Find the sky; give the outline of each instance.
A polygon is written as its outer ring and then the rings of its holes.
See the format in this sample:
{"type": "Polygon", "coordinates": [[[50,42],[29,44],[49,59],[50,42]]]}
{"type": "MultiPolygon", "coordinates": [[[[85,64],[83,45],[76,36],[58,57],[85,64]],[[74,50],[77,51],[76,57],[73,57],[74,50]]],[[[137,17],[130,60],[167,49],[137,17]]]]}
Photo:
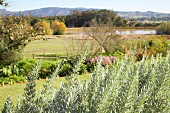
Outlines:
{"type": "Polygon", "coordinates": [[[72,8],[76,8],[78,7],[91,8],[108,9],[116,11],[143,11],[141,12],[151,11],[167,13],[170,13],[170,0],[5,0],[9,3],[9,7],[7,8],[6,9],[10,11],[20,11],[36,9],[47,7],[53,7],[72,8]]]}

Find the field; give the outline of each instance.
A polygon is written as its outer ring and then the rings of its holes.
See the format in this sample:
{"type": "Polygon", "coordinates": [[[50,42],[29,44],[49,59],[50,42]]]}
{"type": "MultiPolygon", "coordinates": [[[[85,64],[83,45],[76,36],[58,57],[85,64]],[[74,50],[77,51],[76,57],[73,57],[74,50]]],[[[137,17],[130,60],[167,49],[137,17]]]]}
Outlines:
{"type": "MultiPolygon", "coordinates": [[[[24,49],[22,53],[23,58],[33,58],[33,54],[52,54],[56,54],[60,56],[67,56],[67,53],[72,52],[74,52],[74,49],[78,49],[81,45],[81,43],[85,43],[93,40],[91,40],[87,38],[89,40],[82,40],[82,39],[87,36],[79,35],[68,35],[58,36],[46,35],[48,36],[44,36],[44,38],[45,40],[42,39],[33,41],[27,45],[24,49]]],[[[138,35],[130,34],[124,34],[122,35],[121,36],[122,40],[137,40],[150,39],[156,35],[148,35],[136,34],[138,35]]],[[[168,41],[170,38],[170,36],[164,36],[168,41]]]]}
{"type": "Polygon", "coordinates": [[[61,38],[49,36],[47,37],[51,39],[44,40],[40,39],[42,40],[37,40],[33,41],[28,45],[24,48],[23,54],[24,58],[32,58],[32,54],[34,53],[38,54],[49,53],[55,53],[66,54],[66,48],[65,50],[66,41],[68,41],[64,38],[61,38]]]}
{"type": "MultiPolygon", "coordinates": [[[[33,41],[27,45],[24,49],[23,54],[22,54],[24,58],[32,58],[32,54],[34,53],[36,54],[53,53],[60,55],[67,55],[67,52],[70,51],[71,47],[73,48],[73,40],[74,42],[74,47],[78,48],[79,44],[81,43],[83,38],[90,39],[90,38],[85,35],[81,34],[84,30],[84,28],[68,28],[67,31],[66,35],[60,35],[56,36],[52,35],[48,35],[40,37],[37,38],[42,38],[41,40],[37,40],[33,41]],[[74,40],[77,39],[79,40],[74,40]]],[[[139,34],[135,34],[137,35],[131,34],[123,34],[122,37],[122,39],[128,40],[131,39],[143,39],[152,37],[153,35],[147,34],[149,35],[139,34]]],[[[126,30],[124,29],[120,29],[119,27],[119,30],[126,30]]],[[[140,29],[142,28],[137,28],[140,29]]],[[[133,30],[135,29],[130,29],[133,30]]],[[[84,40],[83,42],[85,42],[84,40]]],[[[152,29],[153,31],[153,28],[152,29]]]]}

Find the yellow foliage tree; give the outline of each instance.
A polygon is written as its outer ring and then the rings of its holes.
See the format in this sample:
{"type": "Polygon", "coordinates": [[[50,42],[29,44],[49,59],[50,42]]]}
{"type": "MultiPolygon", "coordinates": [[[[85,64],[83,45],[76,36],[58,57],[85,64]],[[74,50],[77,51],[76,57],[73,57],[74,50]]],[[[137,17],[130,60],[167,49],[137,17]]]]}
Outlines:
{"type": "Polygon", "coordinates": [[[46,22],[44,21],[42,21],[37,23],[33,26],[37,29],[38,32],[39,30],[40,34],[42,30],[43,32],[44,33],[47,35],[50,35],[51,33],[50,25],[46,22]]]}
{"type": "Polygon", "coordinates": [[[53,21],[51,24],[51,27],[53,31],[53,35],[64,35],[66,32],[66,25],[62,22],[57,21],[53,21]]]}

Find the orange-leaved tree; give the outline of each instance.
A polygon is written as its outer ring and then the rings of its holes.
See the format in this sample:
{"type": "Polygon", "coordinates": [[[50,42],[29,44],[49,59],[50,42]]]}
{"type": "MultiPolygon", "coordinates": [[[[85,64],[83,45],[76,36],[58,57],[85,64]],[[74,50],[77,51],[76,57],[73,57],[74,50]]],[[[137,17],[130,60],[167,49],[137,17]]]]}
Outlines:
{"type": "Polygon", "coordinates": [[[53,21],[51,24],[51,27],[53,31],[53,35],[64,35],[66,32],[66,25],[62,22],[57,21],[53,21]]]}
{"type": "Polygon", "coordinates": [[[37,22],[34,26],[35,29],[41,33],[42,33],[42,30],[45,35],[50,35],[51,33],[50,25],[46,22],[44,21],[40,21],[42,22],[37,22]]]}

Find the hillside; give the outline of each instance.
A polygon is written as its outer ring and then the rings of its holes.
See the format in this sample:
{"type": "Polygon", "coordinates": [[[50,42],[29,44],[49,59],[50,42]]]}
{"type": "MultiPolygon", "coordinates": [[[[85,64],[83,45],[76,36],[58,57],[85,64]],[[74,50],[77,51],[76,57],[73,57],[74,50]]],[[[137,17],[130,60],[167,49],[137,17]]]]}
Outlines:
{"type": "MultiPolygon", "coordinates": [[[[91,10],[98,10],[100,9],[86,8],[66,8],[52,7],[48,7],[46,8],[37,9],[31,10],[27,10],[22,12],[23,15],[28,15],[30,12],[32,15],[33,16],[53,16],[64,15],[68,15],[74,10],[82,11],[91,10]]],[[[119,16],[127,18],[149,18],[153,17],[158,18],[156,17],[163,18],[165,17],[170,18],[170,13],[161,13],[149,11],[145,12],[134,11],[136,12],[129,11],[125,12],[121,11],[116,11],[118,15],[119,16]]],[[[16,12],[8,11],[4,9],[0,9],[2,15],[19,15],[20,13],[21,12],[16,12]]]]}

